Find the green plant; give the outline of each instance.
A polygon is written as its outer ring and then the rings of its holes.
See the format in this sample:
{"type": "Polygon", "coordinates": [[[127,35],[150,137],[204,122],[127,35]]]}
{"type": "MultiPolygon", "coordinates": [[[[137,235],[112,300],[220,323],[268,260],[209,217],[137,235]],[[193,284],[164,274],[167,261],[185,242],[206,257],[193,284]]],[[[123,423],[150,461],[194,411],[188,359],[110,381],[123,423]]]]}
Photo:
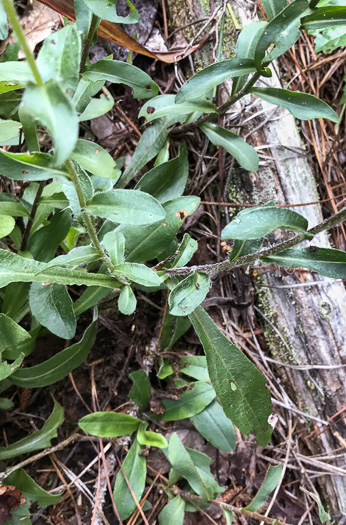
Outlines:
{"type": "MultiPolygon", "coordinates": [[[[229,258],[219,264],[187,266],[197,249],[197,242],[186,234],[179,245],[176,236],[184,221],[199,205],[199,197],[183,196],[188,174],[188,156],[183,146],[175,159],[167,160],[167,136],[177,123],[186,128],[197,125],[214,146],[223,146],[245,170],[258,170],[257,151],[235,134],[212,122],[248,93],[285,108],[299,119],[325,118],[339,123],[339,116],[324,102],[308,94],[254,86],[259,78],[271,76],[270,63],[293,46],[303,28],[311,29],[346,24],[346,7],[315,7],[316,1],[297,0],[287,5],[285,0],[263,1],[270,21],[257,23],[239,33],[235,58],[211,64],[188,80],[175,95],[158,95],[158,87],[147,74],[130,64],[107,59],[91,64],[88,60],[88,51],[101,17],[114,22],[125,22],[114,15],[114,1],[77,0],[77,24],[71,23],[46,39],[35,61],[26,43],[11,0],[2,0],[0,7],[2,36],[6,33],[5,12],[26,55],[26,61],[4,61],[0,63],[0,143],[0,167],[3,177],[29,183],[20,199],[7,194],[0,195],[0,268],[1,392],[13,385],[30,388],[50,385],[66,376],[86,359],[97,335],[97,304],[113,291],[117,295],[119,312],[128,316],[136,311],[136,288],[149,292],[164,290],[170,292],[160,347],[168,351],[192,323],[207,357],[185,358],[179,369],[188,379],[176,383],[186,390],[177,400],[164,400],[162,415],[150,414],[152,420],[170,421],[191,418],[198,432],[217,447],[230,452],[236,444],[233,423],[246,435],[254,429],[258,445],[267,446],[273,429],[267,421],[271,413],[270,393],[260,372],[222,333],[200,305],[210,290],[210,274],[249,265],[257,261],[293,268],[302,266],[329,277],[346,278],[346,253],[333,249],[295,247],[346,219],[346,208],[309,230],[306,219],[296,212],[270,205],[240,212],[222,231],[221,239],[234,241],[229,258]],[[106,114],[115,103],[105,86],[106,81],[131,87],[135,98],[149,99],[138,114],[153,124],[144,131],[134,155],[125,170],[100,145],[80,137],[79,123],[106,114]],[[48,331],[68,341],[75,336],[78,317],[92,307],[95,316],[81,339],[37,366],[21,368],[24,358],[34,350],[37,339],[48,331]],[[233,96],[219,108],[211,101],[214,88],[233,77],[233,96]],[[263,238],[278,228],[297,232],[290,239],[262,248],[263,238]],[[158,155],[156,165],[133,185],[133,180],[143,166],[158,155]],[[73,302],[66,286],[87,286],[79,299],[73,302]],[[32,329],[28,332],[19,324],[29,315],[32,329]]],[[[115,437],[137,432],[115,485],[114,498],[121,520],[128,518],[137,506],[128,485],[128,480],[138,501],[141,497],[146,483],[146,459],[140,453],[145,445],[162,448],[172,467],[164,488],[171,499],[160,515],[160,524],[183,523],[184,512],[193,505],[209,502],[222,490],[211,475],[207,456],[183,446],[177,435],[167,438],[147,430],[151,383],[143,370],[132,374],[134,385],[129,397],[142,413],[141,417],[98,411],[79,420],[80,428],[99,437],[115,437]],[[176,483],[181,476],[187,483],[183,491],[176,483]]],[[[19,442],[0,449],[0,460],[47,447],[64,417],[58,403],[43,429],[19,442]]],[[[280,480],[281,467],[271,467],[255,500],[242,513],[261,520],[262,516],[256,512],[280,480]]],[[[6,484],[14,483],[25,493],[18,469],[12,468],[3,475],[6,484]]],[[[163,380],[174,373],[169,361],[161,357],[158,377],[163,380]]],[[[227,522],[238,508],[218,502],[225,510],[227,522]]],[[[130,13],[127,24],[138,20],[137,12],[129,1],[130,13]]],[[[26,480],[39,502],[42,491],[26,480]]],[[[2,397],[2,407],[9,407],[10,400],[2,397]]]]}

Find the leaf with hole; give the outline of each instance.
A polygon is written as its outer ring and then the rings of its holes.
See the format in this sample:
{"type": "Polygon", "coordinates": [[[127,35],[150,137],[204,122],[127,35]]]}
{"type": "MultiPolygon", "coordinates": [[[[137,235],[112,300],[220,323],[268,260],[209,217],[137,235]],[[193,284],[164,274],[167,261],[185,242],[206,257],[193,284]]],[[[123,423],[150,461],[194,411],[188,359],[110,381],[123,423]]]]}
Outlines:
{"type": "Polygon", "coordinates": [[[202,436],[216,448],[228,452],[230,452],[236,448],[236,436],[233,424],[226,416],[223,410],[217,401],[213,401],[212,403],[199,413],[193,416],[192,420],[195,427],[202,436]]]}
{"type": "Polygon", "coordinates": [[[216,146],[221,146],[224,148],[236,159],[240,166],[247,170],[257,172],[259,163],[258,155],[255,149],[234,133],[221,127],[211,123],[206,123],[199,126],[212,143],[216,146]]]}
{"type": "Polygon", "coordinates": [[[172,290],[169,296],[169,300],[170,314],[176,316],[186,316],[193,312],[196,307],[203,302],[209,291],[210,285],[210,279],[208,275],[203,273],[193,272],[193,273],[177,284],[172,290]]]}
{"type": "Polygon", "coordinates": [[[143,448],[140,444],[137,439],[135,439],[123,463],[122,468],[128,481],[126,481],[122,470],[119,471],[115,482],[113,494],[116,505],[121,519],[125,520],[130,516],[137,506],[129,488],[129,485],[137,500],[140,501],[145,487],[146,473],[146,458],[140,454],[143,448]]]}
{"type": "Polygon", "coordinates": [[[31,367],[21,369],[11,376],[11,383],[24,388],[39,388],[50,385],[62,379],[84,362],[95,341],[97,331],[96,320],[94,320],[85,331],[83,337],[79,342],[74,344],[58,353],[48,360],[31,367]]]}
{"type": "Polygon", "coordinates": [[[54,401],[54,406],[53,411],[43,426],[39,431],[35,432],[19,441],[5,447],[0,447],[0,460],[3,460],[12,458],[46,448],[51,446],[51,440],[57,436],[57,429],[64,420],[64,411],[62,407],[58,402],[54,401]]]}
{"type": "Polygon", "coordinates": [[[90,10],[98,17],[103,20],[106,20],[118,24],[133,24],[139,22],[139,15],[133,4],[128,0],[126,2],[130,10],[129,14],[125,17],[117,15],[116,8],[117,0],[109,0],[105,1],[95,0],[84,0],[85,3],[90,10]]]}
{"type": "Polygon", "coordinates": [[[243,509],[252,512],[254,512],[262,506],[267,500],[272,491],[276,488],[281,478],[281,475],[283,468],[282,464],[277,466],[270,466],[266,474],[265,478],[256,495],[254,499],[243,509]]]}
{"type": "Polygon", "coordinates": [[[202,344],[206,355],[210,379],[223,409],[228,418],[247,436],[252,429],[256,432],[256,438],[259,445],[266,446],[270,439],[272,429],[268,423],[268,418],[271,413],[270,391],[265,387],[265,379],[259,371],[243,353],[225,337],[202,307],[198,307],[189,317],[202,344]]]}
{"type": "Polygon", "coordinates": [[[172,421],[184,419],[191,417],[205,409],[215,398],[215,392],[212,386],[204,381],[200,381],[193,384],[193,388],[183,393],[178,400],[170,399],[163,400],[162,403],[165,409],[164,415],[160,416],[160,420],[165,421],[172,421]]]}
{"type": "Polygon", "coordinates": [[[246,209],[242,211],[222,230],[221,237],[224,240],[231,239],[246,240],[259,239],[269,234],[273,231],[279,228],[291,230],[305,233],[308,227],[308,222],[304,217],[297,213],[285,208],[280,208],[273,206],[265,206],[263,207],[246,209]]]}
{"type": "Polygon", "coordinates": [[[339,117],[335,111],[325,102],[310,94],[290,91],[285,89],[256,87],[251,89],[251,92],[258,96],[262,99],[272,104],[286,108],[296,119],[304,120],[320,118],[325,118],[337,123],[339,122],[339,117]]]}
{"type": "Polygon", "coordinates": [[[308,248],[295,248],[283,250],[278,253],[266,256],[260,257],[263,262],[274,263],[286,268],[297,268],[302,267],[316,272],[327,277],[343,279],[346,278],[346,252],[337,249],[321,248],[312,246],[308,248]]]}
{"type": "Polygon", "coordinates": [[[82,78],[94,81],[102,80],[103,81],[108,81],[114,84],[125,84],[133,89],[133,97],[142,99],[151,98],[158,94],[159,89],[156,83],[142,70],[132,65],[125,62],[110,60],[101,60],[92,65],[87,66],[82,74],[82,78]]]}
{"type": "Polygon", "coordinates": [[[120,170],[116,170],[116,164],[111,155],[103,148],[93,142],[81,139],[79,139],[74,149],[70,155],[70,158],[75,161],[86,170],[93,174],[103,178],[116,179],[120,176],[120,170]]]}
{"type": "Polygon", "coordinates": [[[175,99],[177,104],[183,103],[191,100],[203,98],[208,95],[211,90],[230,78],[237,77],[255,72],[256,71],[255,62],[251,59],[237,59],[229,59],[221,61],[206,67],[191,77],[180,89],[177,94],[175,99]]]}
{"type": "Polygon", "coordinates": [[[94,215],[109,219],[116,223],[131,225],[148,225],[165,219],[165,212],[160,203],[150,195],[138,190],[117,189],[97,194],[87,203],[87,211],[94,215]]]}

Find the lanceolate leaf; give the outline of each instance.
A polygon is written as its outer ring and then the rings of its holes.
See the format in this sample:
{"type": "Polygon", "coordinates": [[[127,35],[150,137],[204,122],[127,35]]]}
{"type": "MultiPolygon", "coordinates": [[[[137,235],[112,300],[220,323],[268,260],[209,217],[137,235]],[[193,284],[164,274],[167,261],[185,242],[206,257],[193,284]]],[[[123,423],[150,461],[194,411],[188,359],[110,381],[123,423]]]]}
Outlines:
{"type": "Polygon", "coordinates": [[[35,231],[32,236],[29,236],[28,249],[36,260],[44,262],[48,262],[54,257],[56,250],[61,242],[65,239],[71,226],[71,215],[70,210],[66,209],[63,211],[59,211],[55,213],[49,224],[35,231]]]}
{"type": "Polygon", "coordinates": [[[170,314],[176,316],[185,316],[191,314],[198,305],[202,303],[209,291],[210,281],[208,274],[198,273],[192,273],[177,285],[173,288],[169,296],[169,300],[170,314]]]}
{"type": "Polygon", "coordinates": [[[171,200],[183,194],[188,176],[188,160],[185,146],[181,147],[177,157],[169,161],[163,163],[155,167],[144,175],[137,184],[135,188],[147,193],[148,193],[154,197],[161,203],[171,200]]]}
{"type": "Polygon", "coordinates": [[[96,63],[86,67],[82,77],[94,81],[101,80],[105,81],[106,80],[114,84],[124,84],[132,88],[134,98],[150,98],[158,94],[159,89],[156,83],[144,72],[140,69],[132,65],[125,62],[106,60],[101,60],[96,63]]]}
{"type": "Polygon", "coordinates": [[[42,86],[31,84],[25,91],[23,98],[22,104],[26,111],[31,114],[33,118],[37,120],[46,127],[54,142],[54,166],[61,166],[69,156],[75,146],[78,136],[78,117],[69,100],[59,84],[54,81],[50,81],[42,86]]]}
{"type": "Polygon", "coordinates": [[[14,219],[12,218],[14,217],[4,215],[0,215],[0,239],[7,236],[8,235],[12,232],[16,224],[14,219]]]}
{"type": "Polygon", "coordinates": [[[77,112],[78,113],[82,114],[86,109],[90,103],[90,99],[99,92],[104,85],[105,81],[101,80],[97,81],[92,81],[87,79],[81,78],[78,84],[77,88],[75,92],[72,100],[72,104],[77,112]]]}
{"type": "Polygon", "coordinates": [[[28,155],[24,153],[13,153],[0,149],[0,169],[2,173],[6,173],[6,177],[13,180],[23,180],[38,181],[47,180],[59,176],[67,176],[67,172],[53,168],[52,165],[53,158],[49,155],[42,153],[35,153],[31,155],[28,155]]]}
{"type": "Polygon", "coordinates": [[[177,268],[185,266],[191,259],[196,251],[198,247],[197,241],[193,239],[187,234],[185,234],[181,243],[178,249],[179,252],[172,262],[171,268],[177,268]]]}
{"type": "Polygon", "coordinates": [[[159,525],[183,525],[184,520],[185,508],[185,501],[179,495],[169,501],[169,502],[162,510],[159,515],[159,525]]]}
{"type": "Polygon", "coordinates": [[[188,330],[191,325],[190,320],[186,317],[177,317],[167,314],[164,324],[162,334],[161,343],[161,347],[163,351],[167,351],[171,349],[177,340],[188,330]]]}
{"type": "Polygon", "coordinates": [[[41,507],[57,503],[61,501],[61,495],[54,495],[47,492],[38,485],[36,483],[23,469],[19,469],[14,472],[5,478],[4,484],[14,486],[18,489],[23,492],[23,495],[31,501],[37,501],[40,507],[41,507]]]}
{"type": "Polygon", "coordinates": [[[99,117],[109,112],[113,108],[114,104],[114,99],[110,92],[104,88],[106,94],[102,93],[100,97],[91,99],[89,103],[83,112],[79,117],[79,121],[81,122],[94,119],[99,117]]]}
{"type": "Polygon", "coordinates": [[[94,247],[90,246],[80,246],[71,250],[68,254],[59,256],[55,258],[50,261],[45,265],[45,269],[52,268],[56,266],[64,267],[63,266],[75,268],[83,264],[87,264],[99,260],[100,256],[94,247]]]}
{"type": "Polygon", "coordinates": [[[264,480],[255,497],[245,509],[251,512],[254,512],[258,509],[264,504],[271,493],[276,487],[279,483],[283,467],[281,465],[275,466],[277,467],[270,466],[267,472],[264,480]]]}
{"type": "Polygon", "coordinates": [[[214,145],[224,147],[237,161],[244,169],[251,171],[257,171],[259,163],[258,155],[255,149],[234,133],[221,127],[211,123],[205,123],[200,126],[202,130],[214,145]]]}
{"type": "Polygon", "coordinates": [[[258,444],[265,447],[268,443],[271,435],[272,429],[268,423],[268,418],[271,413],[270,391],[265,387],[265,378],[244,354],[225,337],[207,314],[200,306],[189,316],[198,336],[201,341],[206,354],[209,373],[210,378],[219,400],[225,413],[238,428],[246,435],[253,429],[256,433],[256,437],[258,444]]]}
{"type": "Polygon", "coordinates": [[[0,342],[0,354],[10,349],[15,348],[22,343],[27,342],[31,339],[30,335],[25,329],[20,326],[13,320],[5,314],[1,313],[0,316],[0,331],[1,335],[0,342]]]}
{"type": "Polygon", "coordinates": [[[317,503],[319,510],[319,517],[322,523],[326,523],[330,524],[330,519],[331,519],[327,512],[325,510],[319,498],[313,493],[309,491],[302,487],[300,487],[300,490],[307,494],[317,503]]]}
{"type": "MultiPolygon", "coordinates": [[[[137,439],[135,439],[128,453],[122,466],[125,474],[133,492],[135,494],[137,501],[140,501],[142,495],[145,487],[146,473],[146,460],[144,456],[139,454],[143,448],[139,443],[137,439]]],[[[126,520],[136,508],[136,503],[133,498],[130,490],[123,474],[121,470],[118,473],[114,487],[114,499],[121,519],[126,520]]]]}
{"type": "Polygon", "coordinates": [[[255,60],[258,71],[262,70],[262,61],[265,57],[264,63],[266,64],[277,58],[289,49],[298,40],[300,33],[300,18],[308,11],[308,4],[306,0],[296,0],[290,4],[273,19],[269,23],[263,32],[256,47],[255,56],[255,60]],[[274,48],[265,56],[265,51],[274,43],[274,48]]]}
{"type": "Polygon", "coordinates": [[[323,28],[340,25],[346,25],[346,6],[332,6],[330,7],[324,7],[316,9],[311,15],[307,16],[302,19],[302,27],[305,29],[311,30],[323,28]]]}
{"type": "Polygon", "coordinates": [[[108,274],[100,274],[89,273],[84,270],[72,270],[65,268],[54,267],[47,270],[45,263],[25,258],[5,250],[0,249],[0,288],[12,282],[38,282],[42,283],[47,282],[69,285],[77,285],[100,286],[108,288],[117,288],[120,284],[116,279],[108,274]]]}
{"type": "Polygon", "coordinates": [[[192,419],[194,425],[198,432],[215,447],[226,452],[231,452],[236,447],[236,434],[232,423],[225,415],[221,407],[217,401],[213,401],[211,404],[198,414],[194,415],[192,419]]]}
{"type": "Polygon", "coordinates": [[[149,403],[151,392],[151,385],[148,377],[144,370],[139,370],[131,373],[129,376],[133,383],[133,385],[129,393],[129,398],[143,411],[147,408],[149,403]]]}
{"type": "Polygon", "coordinates": [[[141,285],[150,287],[154,286],[158,286],[162,283],[162,279],[158,276],[156,272],[150,268],[142,264],[134,263],[129,263],[125,263],[119,264],[114,268],[113,274],[122,276],[128,279],[141,285]]]}
{"type": "Polygon", "coordinates": [[[181,87],[176,96],[176,103],[183,103],[190,100],[202,98],[208,94],[210,90],[227,80],[233,77],[237,77],[253,73],[256,69],[254,61],[250,59],[239,59],[237,58],[224,60],[206,67],[192,77],[181,87]]]}
{"type": "Polygon", "coordinates": [[[8,378],[19,368],[22,363],[25,356],[25,354],[24,353],[20,353],[16,360],[9,364],[5,361],[1,361],[0,364],[0,380],[1,382],[8,378]]]}
{"type": "Polygon", "coordinates": [[[0,63],[0,81],[13,82],[18,82],[20,83],[25,82],[34,81],[34,78],[30,68],[28,62],[24,61],[9,61],[0,63]]]}
{"type": "Polygon", "coordinates": [[[195,383],[193,388],[183,393],[178,400],[167,399],[161,402],[165,408],[164,414],[160,418],[160,420],[167,421],[173,421],[191,417],[205,409],[215,398],[215,391],[211,385],[203,381],[195,383]]]}
{"type": "Polygon", "coordinates": [[[248,240],[261,238],[267,235],[276,229],[281,228],[305,233],[308,227],[308,222],[304,217],[293,211],[288,209],[271,206],[265,206],[263,207],[246,209],[240,212],[235,219],[230,222],[222,231],[221,236],[223,240],[231,239],[248,240]]]}
{"type": "Polygon", "coordinates": [[[210,381],[207,365],[206,358],[205,356],[185,356],[181,358],[180,371],[186,375],[194,378],[201,381],[210,381]]]}
{"type": "Polygon", "coordinates": [[[140,420],[127,414],[111,412],[105,411],[107,412],[97,412],[88,415],[79,420],[78,424],[85,432],[100,437],[117,437],[130,434],[137,430],[141,422],[140,420]]]}
{"type": "Polygon", "coordinates": [[[250,240],[239,240],[235,239],[233,245],[232,250],[229,256],[229,260],[231,261],[248,254],[256,253],[260,248],[262,243],[262,239],[250,240]]]}
{"type": "Polygon", "coordinates": [[[286,268],[295,268],[302,267],[319,273],[324,276],[343,279],[346,278],[346,252],[340,250],[324,248],[310,247],[311,248],[293,249],[289,249],[281,251],[279,253],[264,257],[260,257],[263,262],[275,263],[286,268]]]}
{"type": "Polygon", "coordinates": [[[84,292],[80,298],[74,303],[74,311],[76,316],[78,316],[85,311],[97,305],[108,295],[111,290],[110,289],[97,286],[89,286],[84,292]]]}
{"type": "Polygon", "coordinates": [[[0,40],[4,40],[7,38],[8,34],[8,25],[6,12],[1,2],[0,7],[0,40]]]}
{"type": "Polygon", "coordinates": [[[116,164],[111,155],[102,147],[92,142],[81,139],[78,140],[74,149],[69,157],[77,162],[86,170],[93,174],[103,178],[116,179],[120,176],[120,170],[116,170],[116,164]]]}
{"type": "Polygon", "coordinates": [[[84,362],[95,341],[97,330],[96,321],[95,319],[86,330],[81,340],[73,345],[60,352],[47,361],[29,368],[23,368],[19,370],[11,376],[11,382],[16,385],[26,388],[38,388],[53,384],[65,377],[84,362]]]}
{"type": "Polygon", "coordinates": [[[48,447],[51,445],[51,439],[57,436],[57,429],[64,419],[64,412],[62,407],[58,402],[54,401],[54,408],[52,413],[42,428],[38,431],[21,440],[6,447],[0,447],[0,460],[9,459],[15,457],[48,447]]]}
{"type": "Polygon", "coordinates": [[[155,432],[147,431],[143,428],[139,428],[137,435],[137,439],[140,444],[144,446],[150,446],[165,449],[168,447],[168,442],[164,436],[160,434],[155,432]]]}
{"type": "Polygon", "coordinates": [[[172,115],[185,117],[189,114],[194,112],[205,113],[217,113],[217,107],[209,101],[205,100],[192,101],[180,103],[175,102],[176,95],[159,95],[149,101],[142,107],[138,116],[141,117],[145,117],[147,123],[158,118],[164,117],[172,115]]]}
{"type": "Polygon", "coordinates": [[[105,2],[101,2],[98,0],[84,0],[85,3],[92,12],[101,19],[109,21],[118,24],[131,24],[135,23],[139,21],[139,15],[137,11],[133,5],[129,0],[126,0],[129,8],[130,8],[130,13],[125,17],[119,16],[116,11],[117,0],[108,0],[105,2]]]}
{"type": "Polygon", "coordinates": [[[160,203],[150,195],[137,190],[129,190],[117,189],[106,192],[97,194],[87,203],[87,209],[91,214],[110,219],[116,223],[132,225],[143,225],[155,223],[165,218],[165,213],[160,203]]]}
{"type": "Polygon", "coordinates": [[[70,296],[67,291],[66,286],[57,284],[32,283],[29,295],[30,308],[33,315],[39,323],[47,328],[54,334],[65,339],[73,339],[76,329],[76,319],[73,308],[73,304],[70,296]]]}
{"type": "Polygon", "coordinates": [[[285,0],[263,0],[262,2],[267,14],[269,18],[269,20],[271,20],[277,16],[287,5],[287,1],[285,0]]]}
{"type": "Polygon", "coordinates": [[[126,285],[121,290],[118,300],[118,307],[120,312],[125,315],[130,315],[135,312],[137,302],[133,291],[131,287],[132,286],[126,285]]]}
{"type": "Polygon", "coordinates": [[[258,87],[252,88],[251,92],[268,102],[285,108],[294,116],[298,119],[305,120],[319,118],[325,118],[335,122],[339,122],[339,117],[335,111],[325,102],[310,94],[289,91],[284,89],[274,88],[265,88],[258,87]]]}

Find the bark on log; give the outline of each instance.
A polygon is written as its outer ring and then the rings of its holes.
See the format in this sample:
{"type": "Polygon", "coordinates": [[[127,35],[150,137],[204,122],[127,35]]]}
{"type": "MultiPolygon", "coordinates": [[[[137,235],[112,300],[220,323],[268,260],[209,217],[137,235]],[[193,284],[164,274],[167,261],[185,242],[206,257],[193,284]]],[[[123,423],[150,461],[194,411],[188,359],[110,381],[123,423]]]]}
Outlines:
{"type": "MultiPolygon", "coordinates": [[[[346,340],[346,293],[343,283],[309,273],[305,274],[305,283],[311,283],[311,287],[302,286],[295,275],[279,271],[273,271],[264,275],[260,284],[255,283],[258,302],[265,311],[276,331],[264,320],[266,339],[274,359],[284,363],[296,365],[335,365],[339,368],[300,370],[277,365],[277,373],[281,377],[287,391],[301,409],[325,421],[346,407],[346,365],[346,340]]],[[[314,176],[304,149],[295,120],[286,110],[278,107],[273,120],[267,119],[275,107],[259,99],[253,114],[263,109],[263,113],[251,121],[252,130],[259,129],[252,134],[250,140],[254,146],[269,146],[258,151],[265,152],[267,159],[262,158],[258,172],[250,173],[239,169],[233,178],[231,201],[236,196],[248,203],[261,204],[275,200],[282,204],[313,202],[319,199],[314,176]]],[[[320,493],[330,512],[339,515],[346,512],[346,474],[345,457],[331,463],[343,470],[344,476],[320,476],[317,480],[320,486],[320,493]]],[[[203,0],[167,0],[170,21],[177,28],[204,16],[211,16],[202,9],[210,3],[203,0]]],[[[341,444],[335,436],[335,431],[345,438],[345,418],[335,425],[331,426],[319,435],[304,441],[312,455],[322,454],[329,457],[341,444]]],[[[255,5],[245,0],[238,0],[231,5],[244,26],[252,21],[255,5]]],[[[310,228],[322,220],[321,205],[312,205],[295,209],[307,218],[310,228]]],[[[330,247],[328,234],[318,234],[313,243],[325,247],[330,247]]],[[[274,67],[273,77],[266,80],[266,86],[283,87],[274,67]]],[[[239,103],[239,111],[243,111],[253,103],[253,98],[248,96],[239,103]]],[[[214,61],[210,50],[204,66],[214,61]]],[[[204,54],[202,49],[197,56],[198,68],[204,54]]],[[[313,425],[306,423],[306,435],[314,429],[313,425]]],[[[192,37],[190,26],[186,35],[188,40],[192,37]]],[[[215,2],[216,7],[222,2],[215,2]]]]}

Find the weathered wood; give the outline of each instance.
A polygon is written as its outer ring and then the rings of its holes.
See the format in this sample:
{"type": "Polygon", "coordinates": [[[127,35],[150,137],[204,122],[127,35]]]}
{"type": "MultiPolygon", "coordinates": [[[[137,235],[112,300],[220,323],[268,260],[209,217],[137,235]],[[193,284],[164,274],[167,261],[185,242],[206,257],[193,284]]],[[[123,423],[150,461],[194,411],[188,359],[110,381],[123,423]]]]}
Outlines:
{"type": "MultiPolygon", "coordinates": [[[[266,329],[265,336],[273,358],[281,362],[296,365],[337,365],[335,369],[321,369],[299,370],[277,364],[277,370],[287,391],[302,411],[326,420],[346,407],[346,366],[346,338],[346,293],[343,283],[310,273],[301,273],[302,284],[294,273],[274,270],[255,280],[258,307],[270,321],[261,320],[266,329]],[[311,282],[311,287],[299,285],[311,282]]],[[[249,123],[249,128],[243,133],[243,137],[253,129],[253,133],[248,140],[255,146],[260,146],[259,152],[261,157],[260,168],[256,174],[235,169],[230,188],[230,201],[240,199],[245,202],[261,204],[275,200],[282,204],[302,203],[315,201],[319,199],[315,180],[294,118],[285,110],[278,108],[270,118],[276,107],[260,100],[254,109],[248,109],[255,99],[247,95],[238,106],[239,111],[247,112],[246,117],[252,113],[263,112],[249,123]]],[[[327,476],[317,478],[321,495],[331,513],[338,514],[346,511],[346,478],[342,476],[327,476]]],[[[210,4],[201,0],[165,0],[169,7],[170,19],[177,26],[182,26],[206,14],[201,5],[210,4]]],[[[345,425],[343,420],[316,436],[302,440],[313,454],[332,455],[332,451],[341,446],[333,433],[338,432],[345,437],[345,425]]],[[[256,5],[244,0],[237,0],[232,6],[244,26],[250,22],[256,5]]],[[[307,218],[311,227],[323,220],[320,205],[303,206],[295,209],[307,218]]],[[[328,234],[318,234],[313,243],[326,247],[330,246],[328,234]]],[[[281,80],[274,71],[273,78],[265,79],[267,86],[282,87],[281,80]]],[[[316,424],[306,422],[306,436],[314,429],[316,424]]],[[[343,468],[345,461],[333,461],[333,465],[343,468]]],[[[191,28],[188,29],[187,39],[191,37],[191,28]]],[[[210,53],[208,63],[213,61],[210,53]]]]}

